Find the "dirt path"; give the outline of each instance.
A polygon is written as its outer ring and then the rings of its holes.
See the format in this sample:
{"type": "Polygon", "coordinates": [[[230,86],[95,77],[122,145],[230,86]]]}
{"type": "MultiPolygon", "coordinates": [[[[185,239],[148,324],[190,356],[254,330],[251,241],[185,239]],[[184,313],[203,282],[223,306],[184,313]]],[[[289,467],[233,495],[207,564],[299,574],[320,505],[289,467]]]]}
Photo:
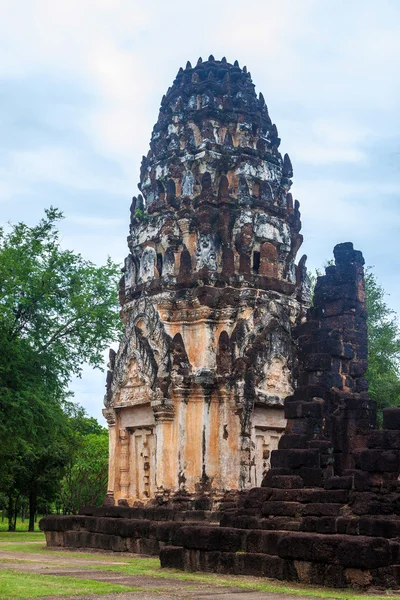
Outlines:
{"type": "MultiPolygon", "coordinates": [[[[124,554],[123,560],[119,561],[115,554],[105,553],[93,553],[93,559],[64,556],[60,556],[53,552],[43,553],[20,552],[7,550],[7,543],[0,543],[0,571],[4,569],[45,575],[70,576],[77,578],[138,587],[146,589],[146,591],[101,595],[91,595],[63,597],[62,600],[184,600],[209,600],[213,598],[224,600],[287,600],[288,595],[284,594],[261,592],[241,589],[234,586],[228,587],[220,587],[212,584],[195,581],[183,581],[177,578],[168,578],[138,574],[132,575],[104,570],[97,567],[105,567],[125,564],[130,557],[137,560],[138,556],[124,554]],[[96,569],[88,569],[95,565],[96,569]]],[[[293,600],[317,600],[316,598],[292,596],[293,600]]],[[[42,600],[60,600],[60,596],[47,596],[42,600]]],[[[31,542],[39,545],[43,548],[43,542],[31,542]]]]}

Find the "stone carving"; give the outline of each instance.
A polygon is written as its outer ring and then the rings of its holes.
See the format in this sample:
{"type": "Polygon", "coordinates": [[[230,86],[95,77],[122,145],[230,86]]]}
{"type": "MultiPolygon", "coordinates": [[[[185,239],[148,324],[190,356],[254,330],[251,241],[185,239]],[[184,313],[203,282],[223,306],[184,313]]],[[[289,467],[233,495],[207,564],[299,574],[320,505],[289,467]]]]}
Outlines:
{"type": "MultiPolygon", "coordinates": [[[[303,263],[296,273],[294,260],[301,241],[299,212],[290,195],[291,160],[280,155],[276,127],[272,124],[262,98],[257,99],[249,72],[227,62],[211,59],[179,72],[173,85],[162,100],[160,114],[152,134],[149,153],[143,158],[139,186],[141,194],[132,200],[128,256],[121,285],[122,318],[125,328],[120,347],[108,375],[106,408],[115,410],[116,425],[134,431],[152,431],[155,452],[149,454],[150,470],[154,475],[154,485],[135,484],[135,492],[124,496],[146,501],[156,497],[158,489],[170,498],[179,493],[197,494],[202,489],[219,495],[223,490],[245,488],[259,480],[270,461],[264,459],[266,439],[279,438],[282,428],[284,396],[292,392],[295,363],[291,331],[304,311],[302,304],[305,270],[303,263]],[[254,442],[268,430],[263,444],[254,442]]],[[[117,436],[113,452],[115,468],[110,471],[116,478],[122,457],[119,447],[123,439],[117,436]]],[[[111,486],[116,503],[121,499],[118,480],[111,486]]]]}
{"type": "Polygon", "coordinates": [[[199,270],[204,267],[214,271],[217,269],[216,254],[215,246],[211,237],[211,236],[204,234],[200,234],[197,242],[196,255],[196,268],[199,270]]]}
{"type": "Polygon", "coordinates": [[[156,271],[156,253],[154,249],[150,247],[146,247],[143,252],[140,261],[139,279],[143,282],[149,281],[155,277],[156,271]]]}

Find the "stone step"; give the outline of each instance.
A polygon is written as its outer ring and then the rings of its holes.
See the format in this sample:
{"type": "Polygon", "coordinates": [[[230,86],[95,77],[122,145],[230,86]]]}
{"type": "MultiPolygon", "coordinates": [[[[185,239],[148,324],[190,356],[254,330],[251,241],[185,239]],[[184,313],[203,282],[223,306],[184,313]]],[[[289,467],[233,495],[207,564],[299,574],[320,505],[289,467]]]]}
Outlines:
{"type": "Polygon", "coordinates": [[[215,572],[227,574],[260,576],[277,579],[338,588],[349,587],[367,588],[371,585],[386,588],[397,588],[400,583],[400,565],[396,564],[381,567],[347,566],[348,564],[359,565],[360,561],[354,558],[354,554],[343,554],[342,564],[329,562],[322,560],[316,561],[288,558],[261,553],[247,552],[242,553],[200,550],[189,550],[182,547],[166,546],[160,552],[161,567],[174,568],[189,571],[198,571],[215,572]]]}

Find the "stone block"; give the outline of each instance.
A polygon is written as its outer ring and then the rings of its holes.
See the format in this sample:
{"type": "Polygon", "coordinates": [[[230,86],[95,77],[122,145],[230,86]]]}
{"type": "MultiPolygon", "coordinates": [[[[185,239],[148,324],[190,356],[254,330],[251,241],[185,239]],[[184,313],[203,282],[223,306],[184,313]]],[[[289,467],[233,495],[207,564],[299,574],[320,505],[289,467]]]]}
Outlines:
{"type": "Polygon", "coordinates": [[[368,448],[374,448],[394,450],[400,450],[400,436],[397,430],[382,429],[384,430],[376,430],[371,432],[368,436],[367,440],[367,444],[368,448]]]}
{"type": "Polygon", "coordinates": [[[236,552],[243,549],[245,537],[247,533],[245,530],[223,527],[215,527],[183,526],[173,535],[173,545],[178,545],[189,549],[210,550],[214,550],[226,552],[236,552]]]}
{"type": "Polygon", "coordinates": [[[321,533],[326,534],[333,534],[338,533],[336,524],[337,520],[336,517],[326,516],[321,517],[311,516],[307,516],[302,518],[300,526],[300,531],[309,532],[321,533]]]}
{"type": "Polygon", "coordinates": [[[322,417],[322,403],[316,401],[312,402],[298,401],[293,401],[289,403],[286,403],[284,408],[285,412],[285,418],[289,419],[306,418],[314,418],[318,419],[322,417]]]}
{"type": "Polygon", "coordinates": [[[276,556],[271,556],[263,554],[251,553],[247,553],[236,556],[236,563],[235,574],[245,575],[260,576],[281,580],[287,578],[288,569],[286,567],[285,561],[276,556]]]}
{"type": "Polygon", "coordinates": [[[397,518],[381,518],[364,516],[359,519],[359,533],[362,535],[389,538],[393,538],[400,537],[400,520],[397,518]]]}
{"type": "Polygon", "coordinates": [[[274,492],[269,488],[262,487],[260,488],[254,488],[248,491],[243,499],[238,499],[238,506],[245,508],[254,508],[261,507],[264,501],[270,498],[271,494],[274,492]]]}
{"type": "Polygon", "coordinates": [[[322,487],[323,476],[322,471],[320,468],[303,467],[297,470],[296,474],[301,477],[304,483],[304,486],[311,487],[322,487]]]}
{"type": "Polygon", "coordinates": [[[330,355],[322,353],[315,354],[310,354],[305,358],[303,367],[307,371],[329,371],[331,368],[332,359],[330,355]]]}
{"type": "Polygon", "coordinates": [[[303,481],[301,477],[293,475],[279,475],[281,476],[276,475],[271,477],[270,482],[270,488],[286,489],[290,489],[290,490],[303,488],[303,481]]]}
{"type": "Polygon", "coordinates": [[[400,407],[396,408],[387,408],[383,409],[383,427],[384,429],[400,431],[400,407]]]}
{"type": "Polygon", "coordinates": [[[294,533],[289,536],[281,538],[277,546],[278,555],[283,558],[317,562],[338,563],[346,568],[361,568],[366,569],[387,566],[390,560],[390,547],[388,541],[382,538],[372,538],[363,536],[333,535],[328,536],[311,533],[294,533]]]}
{"type": "Polygon", "coordinates": [[[305,505],[298,502],[268,501],[263,504],[261,512],[262,516],[268,516],[272,515],[277,516],[282,516],[297,517],[302,516],[305,505]]]}
{"type": "Polygon", "coordinates": [[[350,476],[337,476],[326,479],[324,482],[324,490],[351,490],[353,483],[353,478],[350,476]]]}
{"type": "Polygon", "coordinates": [[[338,547],[337,556],[339,563],[345,567],[368,569],[383,567],[387,566],[390,562],[390,547],[388,541],[382,538],[376,538],[361,536],[344,536],[338,547]]]}
{"type": "Polygon", "coordinates": [[[394,450],[366,449],[365,450],[361,450],[354,453],[355,464],[356,468],[360,469],[367,472],[395,472],[399,470],[399,452],[394,450]]]}
{"type": "Polygon", "coordinates": [[[161,542],[156,539],[152,538],[138,538],[137,541],[138,554],[150,555],[154,556],[159,554],[160,550],[160,546],[161,542]]]}
{"type": "Polygon", "coordinates": [[[302,467],[307,467],[312,468],[319,467],[320,461],[320,454],[318,450],[314,449],[292,449],[288,450],[276,450],[271,452],[271,467],[281,467],[291,469],[298,469],[302,467]]]}
{"type": "Polygon", "coordinates": [[[302,514],[305,516],[338,516],[342,507],[342,504],[326,503],[310,503],[304,505],[304,509],[302,514]]]}
{"type": "Polygon", "coordinates": [[[308,435],[292,434],[283,434],[279,441],[278,449],[293,449],[297,448],[299,449],[303,449],[307,447],[307,443],[310,438],[308,435]]]}
{"type": "Polygon", "coordinates": [[[184,548],[180,547],[166,546],[160,552],[160,563],[162,568],[166,568],[179,569],[184,570],[184,558],[185,552],[184,548]]]}
{"type": "Polygon", "coordinates": [[[252,553],[259,553],[271,555],[276,555],[278,542],[282,535],[289,535],[286,533],[271,531],[254,530],[249,532],[246,537],[246,551],[252,553]]]}
{"type": "Polygon", "coordinates": [[[45,531],[46,545],[49,547],[60,547],[64,546],[64,532],[60,531],[45,531]]]}
{"type": "Polygon", "coordinates": [[[238,555],[230,552],[208,551],[198,551],[199,555],[201,570],[212,572],[228,574],[237,574],[239,570],[238,565],[238,555]]]}
{"type": "Polygon", "coordinates": [[[58,531],[79,530],[85,527],[85,523],[86,519],[84,516],[76,515],[72,515],[70,516],[47,516],[42,518],[39,523],[39,526],[42,531],[58,531]]]}
{"type": "Polygon", "coordinates": [[[345,517],[339,516],[336,520],[337,534],[359,535],[359,518],[354,516],[350,517],[345,517]]]}
{"type": "Polygon", "coordinates": [[[376,494],[368,492],[358,492],[353,495],[350,505],[352,510],[354,514],[359,515],[379,515],[381,512],[381,507],[382,503],[380,499],[376,494]]]}
{"type": "Polygon", "coordinates": [[[147,519],[155,521],[174,521],[174,515],[177,509],[166,507],[155,507],[153,508],[146,508],[143,516],[147,519]]]}
{"type": "Polygon", "coordinates": [[[183,525],[178,522],[150,522],[150,525],[148,529],[148,535],[143,535],[143,537],[146,537],[167,543],[169,545],[171,544],[175,534],[179,529],[183,525]]]}

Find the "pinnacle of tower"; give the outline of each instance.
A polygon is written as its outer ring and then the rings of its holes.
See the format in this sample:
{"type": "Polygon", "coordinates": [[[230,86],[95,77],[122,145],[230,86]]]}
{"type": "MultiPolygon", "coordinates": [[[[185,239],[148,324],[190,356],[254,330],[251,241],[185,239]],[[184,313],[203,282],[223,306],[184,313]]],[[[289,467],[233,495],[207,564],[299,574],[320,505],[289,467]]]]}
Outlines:
{"type": "Polygon", "coordinates": [[[194,68],[188,60],[185,69],[180,68],[174,82],[162,99],[159,116],[153,130],[150,146],[150,151],[144,166],[139,187],[146,198],[148,207],[153,203],[152,197],[157,196],[156,187],[163,185],[155,171],[156,168],[162,171],[161,179],[168,179],[177,166],[172,167],[177,161],[181,163],[198,158],[201,152],[214,152],[214,164],[219,156],[221,170],[235,169],[248,158],[253,163],[258,159],[264,162],[259,178],[263,179],[262,172],[268,163],[270,172],[274,172],[275,181],[271,189],[277,187],[277,181],[285,177],[284,186],[287,192],[290,186],[289,167],[283,172],[283,160],[278,150],[280,142],[276,126],[272,124],[262,93],[257,97],[251,75],[246,66],[240,68],[237,59],[233,64],[228,62],[225,57],[218,61],[212,54],[205,62],[200,56],[194,68]]]}
{"type": "MultiPolygon", "coordinates": [[[[149,152],[142,160],[139,188],[142,195],[132,202],[130,235],[128,240],[133,262],[139,266],[138,280],[144,282],[167,277],[170,283],[176,278],[195,283],[203,269],[212,274],[210,281],[232,281],[235,285],[268,286],[266,279],[261,285],[259,277],[268,277],[278,281],[274,289],[297,294],[299,289],[295,258],[302,241],[299,205],[290,194],[292,167],[288,154],[283,158],[278,150],[280,142],[276,125],[270,119],[263,95],[257,96],[248,69],[210,55],[208,60],[199,59],[194,67],[188,62],[185,69],[181,68],[162,100],[158,119],[153,129],[149,152]],[[160,264],[153,270],[153,262],[158,260],[160,264]],[[175,254],[179,255],[179,262],[175,262],[175,254]]],[[[125,288],[134,292],[128,276],[125,288]]]]}

